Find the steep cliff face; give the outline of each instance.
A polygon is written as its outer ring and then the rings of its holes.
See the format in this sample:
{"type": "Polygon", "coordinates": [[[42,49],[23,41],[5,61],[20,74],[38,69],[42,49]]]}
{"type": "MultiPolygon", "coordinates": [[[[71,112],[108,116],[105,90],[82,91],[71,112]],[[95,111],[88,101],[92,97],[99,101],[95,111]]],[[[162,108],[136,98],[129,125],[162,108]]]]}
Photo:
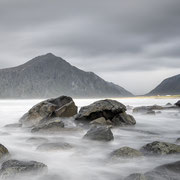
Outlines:
{"type": "Polygon", "coordinates": [[[174,76],[166,79],[161,82],[158,86],[149,93],[146,95],[179,95],[180,93],[180,74],[175,76],[174,76]]]}
{"type": "Polygon", "coordinates": [[[5,69],[0,69],[0,98],[43,98],[63,95],[67,95],[75,97],[113,97],[128,96],[132,96],[132,94],[123,88],[119,86],[104,80],[95,74],[91,72],[86,72],[79,69],[71,65],[67,62],[61,58],[50,53],[45,55],[39,56],[31,60],[24,64],[17,67],[5,69]]]}

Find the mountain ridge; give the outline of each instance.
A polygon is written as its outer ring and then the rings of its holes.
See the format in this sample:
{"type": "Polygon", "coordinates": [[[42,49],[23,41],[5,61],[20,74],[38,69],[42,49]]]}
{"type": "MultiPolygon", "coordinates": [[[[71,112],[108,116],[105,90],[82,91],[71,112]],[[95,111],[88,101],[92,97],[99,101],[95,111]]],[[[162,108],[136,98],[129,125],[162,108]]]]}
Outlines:
{"type": "Polygon", "coordinates": [[[46,98],[58,96],[63,95],[68,95],[74,97],[112,97],[133,96],[130,92],[119,86],[111,82],[106,81],[94,73],[84,71],[72,65],[63,59],[58,57],[51,53],[48,53],[44,55],[38,56],[23,64],[15,67],[0,69],[0,98],[46,98]]]}
{"type": "Polygon", "coordinates": [[[149,95],[179,95],[180,93],[180,74],[177,75],[173,76],[172,76],[163,80],[162,82],[151,91],[148,93],[146,94],[149,95]]]}

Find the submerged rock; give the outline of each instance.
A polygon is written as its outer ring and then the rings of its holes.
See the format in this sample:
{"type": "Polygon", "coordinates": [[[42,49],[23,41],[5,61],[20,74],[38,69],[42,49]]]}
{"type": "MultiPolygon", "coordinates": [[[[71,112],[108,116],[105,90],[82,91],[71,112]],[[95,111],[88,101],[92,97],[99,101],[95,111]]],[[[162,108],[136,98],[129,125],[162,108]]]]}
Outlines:
{"type": "Polygon", "coordinates": [[[13,178],[20,175],[28,175],[26,174],[37,175],[43,173],[47,171],[47,166],[44,164],[39,162],[33,161],[23,161],[13,160],[9,160],[5,162],[4,162],[1,167],[0,174],[0,178],[3,179],[13,178]]]}
{"type": "Polygon", "coordinates": [[[165,164],[157,167],[153,170],[149,172],[145,173],[145,178],[146,176],[147,180],[158,180],[156,179],[161,180],[179,180],[180,178],[180,161],[177,161],[177,162],[165,164]]]}
{"type": "Polygon", "coordinates": [[[9,152],[7,148],[1,144],[0,145],[0,160],[8,156],[9,154],[9,152]]]}
{"type": "Polygon", "coordinates": [[[107,124],[111,124],[116,126],[135,125],[136,123],[135,119],[130,115],[126,114],[126,106],[119,102],[114,100],[106,99],[107,100],[103,100],[97,101],[87,106],[81,108],[78,114],[74,119],[83,123],[88,123],[98,119],[98,122],[100,117],[101,119],[101,124],[105,125],[107,124]],[[103,117],[103,121],[102,123],[102,119],[103,117]]]}
{"type": "Polygon", "coordinates": [[[41,120],[54,118],[55,117],[71,117],[77,114],[77,107],[74,102],[72,98],[70,97],[65,96],[61,96],[61,97],[46,100],[39,103],[31,108],[20,120],[21,123],[25,126],[31,127],[32,126],[37,126],[41,120]]]}
{"type": "Polygon", "coordinates": [[[114,139],[113,133],[112,132],[110,128],[104,126],[100,127],[93,126],[84,136],[84,138],[92,140],[103,141],[110,141],[114,139]]]}
{"type": "Polygon", "coordinates": [[[109,120],[107,120],[103,117],[101,117],[99,118],[94,120],[90,122],[90,124],[99,125],[110,125],[113,123],[109,120]]]}
{"type": "Polygon", "coordinates": [[[20,123],[15,123],[11,124],[8,124],[3,127],[7,128],[17,128],[22,127],[22,124],[20,123]]]}
{"type": "Polygon", "coordinates": [[[125,178],[124,180],[148,180],[145,176],[144,174],[137,173],[133,173],[135,174],[132,174],[125,178]]]}
{"type": "Polygon", "coordinates": [[[56,118],[53,122],[52,119],[50,122],[43,124],[33,128],[31,131],[33,133],[39,133],[37,132],[42,133],[48,133],[48,132],[50,133],[55,132],[53,133],[61,131],[64,127],[64,123],[60,120],[56,120],[56,118]]]}
{"type": "Polygon", "coordinates": [[[64,150],[70,149],[73,147],[71,145],[67,143],[62,142],[60,143],[45,143],[37,147],[37,150],[44,151],[58,151],[61,150],[59,151],[64,150]]]}
{"type": "Polygon", "coordinates": [[[41,137],[32,137],[26,140],[28,141],[25,142],[37,144],[43,143],[47,143],[48,141],[48,139],[41,137]]]}
{"type": "Polygon", "coordinates": [[[146,155],[164,155],[171,154],[180,153],[180,145],[179,145],[163,142],[156,141],[154,142],[147,144],[140,149],[140,151],[144,153],[146,155]]]}
{"type": "Polygon", "coordinates": [[[176,141],[176,143],[180,143],[180,138],[177,138],[176,141]]]}
{"type": "Polygon", "coordinates": [[[110,154],[111,158],[115,159],[118,158],[134,158],[143,156],[143,154],[139,151],[135,149],[128,147],[123,147],[121,148],[120,148],[114,151],[110,154]]]}

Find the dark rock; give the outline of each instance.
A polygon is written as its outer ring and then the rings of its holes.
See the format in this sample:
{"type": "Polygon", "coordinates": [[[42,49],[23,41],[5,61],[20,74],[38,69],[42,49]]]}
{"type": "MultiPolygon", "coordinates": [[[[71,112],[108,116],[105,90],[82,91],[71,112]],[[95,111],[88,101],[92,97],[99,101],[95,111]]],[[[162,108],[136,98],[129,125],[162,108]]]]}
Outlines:
{"type": "Polygon", "coordinates": [[[70,149],[73,147],[71,145],[67,143],[62,142],[60,143],[45,143],[37,147],[37,150],[44,151],[58,151],[70,149]]]}
{"type": "Polygon", "coordinates": [[[175,105],[179,107],[180,107],[180,100],[176,102],[175,105]]]}
{"type": "Polygon", "coordinates": [[[99,127],[93,126],[95,127],[91,127],[91,128],[84,136],[84,138],[92,140],[103,141],[110,141],[114,139],[113,134],[110,128],[104,126],[100,127],[99,127]]]}
{"type": "Polygon", "coordinates": [[[12,124],[8,124],[3,127],[7,128],[17,128],[22,127],[22,124],[18,123],[14,123],[12,124]]]}
{"type": "Polygon", "coordinates": [[[148,180],[145,176],[145,175],[138,173],[134,173],[136,174],[132,174],[125,178],[124,180],[148,180]]]}
{"type": "Polygon", "coordinates": [[[38,133],[36,132],[43,133],[48,133],[48,132],[50,133],[57,132],[61,131],[64,127],[64,123],[60,120],[54,120],[56,121],[51,121],[48,123],[43,124],[33,128],[31,131],[33,133],[38,133]]]}
{"type": "Polygon", "coordinates": [[[122,126],[135,125],[136,123],[136,122],[133,116],[130,115],[124,112],[124,113],[117,114],[112,120],[112,124],[115,126],[122,126]]]}
{"type": "Polygon", "coordinates": [[[177,138],[176,141],[176,143],[180,143],[180,138],[177,138]]]}
{"type": "Polygon", "coordinates": [[[9,152],[7,148],[1,144],[0,145],[0,159],[3,159],[9,155],[9,152]]]}
{"type": "MultiPolygon", "coordinates": [[[[134,118],[130,115],[126,114],[126,106],[117,101],[108,99],[104,100],[96,101],[88,106],[82,107],[79,112],[79,114],[74,119],[83,123],[88,123],[99,118],[103,118],[107,121],[109,121],[105,123],[108,124],[112,122],[112,125],[120,126],[125,125],[134,125],[136,122],[134,118]]],[[[105,124],[104,122],[103,124],[105,124]]]]}
{"type": "Polygon", "coordinates": [[[128,147],[124,147],[120,148],[112,152],[110,155],[113,159],[122,158],[134,158],[143,156],[143,154],[139,151],[135,149],[128,147]]]}
{"type": "Polygon", "coordinates": [[[180,145],[179,145],[163,142],[156,141],[148,144],[147,144],[140,149],[140,151],[146,155],[164,155],[171,154],[180,153],[180,145]]]}
{"type": "Polygon", "coordinates": [[[36,175],[43,173],[47,171],[47,166],[44,164],[39,162],[33,161],[25,161],[11,160],[7,160],[9,161],[4,162],[1,167],[0,174],[0,178],[3,179],[13,178],[20,175],[25,175],[29,174],[36,175]]]}
{"type": "Polygon", "coordinates": [[[71,97],[63,96],[60,97],[46,100],[39,103],[30,109],[20,120],[21,123],[25,126],[31,127],[32,126],[37,126],[41,120],[47,120],[56,117],[70,117],[75,115],[76,113],[77,115],[77,107],[71,97]]]}

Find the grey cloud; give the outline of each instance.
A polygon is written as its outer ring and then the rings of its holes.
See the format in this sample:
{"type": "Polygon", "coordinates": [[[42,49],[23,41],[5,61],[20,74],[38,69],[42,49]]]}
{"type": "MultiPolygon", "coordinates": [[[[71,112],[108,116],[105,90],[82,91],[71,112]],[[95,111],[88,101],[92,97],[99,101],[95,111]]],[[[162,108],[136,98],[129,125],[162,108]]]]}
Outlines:
{"type": "Polygon", "coordinates": [[[66,59],[71,63],[85,70],[92,71],[102,74],[105,78],[107,74],[115,72],[132,73],[147,71],[151,73],[158,70],[165,71],[168,69],[180,70],[180,55],[179,51],[180,45],[180,37],[179,33],[180,25],[180,1],[178,0],[126,0],[99,0],[95,1],[81,0],[23,0],[0,0],[0,21],[1,25],[0,32],[0,49],[1,53],[0,60],[0,68],[11,66],[18,65],[34,57],[34,56],[51,52],[66,59]]]}

